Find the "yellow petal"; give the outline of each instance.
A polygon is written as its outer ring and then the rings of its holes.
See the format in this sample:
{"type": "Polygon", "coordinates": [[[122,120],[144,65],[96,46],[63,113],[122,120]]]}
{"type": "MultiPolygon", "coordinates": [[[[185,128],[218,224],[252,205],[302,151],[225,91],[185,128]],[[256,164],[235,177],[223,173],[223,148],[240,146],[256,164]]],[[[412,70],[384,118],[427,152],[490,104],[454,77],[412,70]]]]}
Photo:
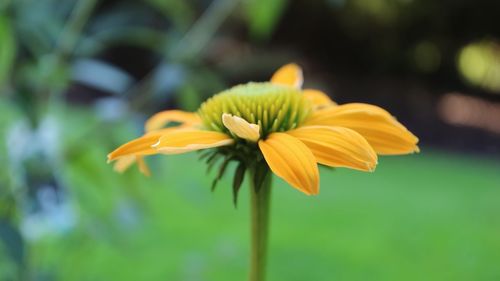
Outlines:
{"type": "Polygon", "coordinates": [[[133,164],[135,163],[136,157],[133,155],[127,155],[129,156],[125,156],[118,158],[113,167],[116,172],[122,173],[126,170],[133,164]]]}
{"type": "Polygon", "coordinates": [[[143,158],[145,157],[138,155],[126,155],[128,156],[123,156],[118,158],[115,163],[113,167],[116,172],[122,173],[127,170],[130,166],[137,162],[140,172],[147,176],[150,176],[151,174],[149,169],[143,158]]]}
{"type": "Polygon", "coordinates": [[[248,140],[255,142],[260,138],[260,127],[256,124],[252,124],[248,122],[244,119],[240,117],[229,114],[224,113],[222,116],[222,121],[225,127],[230,131],[240,138],[248,140]]]}
{"type": "Polygon", "coordinates": [[[159,153],[156,149],[152,148],[152,145],[156,144],[162,135],[175,131],[189,130],[193,128],[175,127],[156,130],[148,133],[121,146],[109,154],[108,155],[108,162],[117,161],[114,165],[114,170],[121,173],[128,169],[132,165],[137,162],[139,170],[146,176],[150,176],[150,172],[148,167],[143,158],[143,156],[150,155],[159,153]]]}
{"type": "Polygon", "coordinates": [[[285,65],[278,69],[273,75],[270,81],[273,83],[285,85],[297,88],[301,88],[303,83],[303,77],[302,70],[297,64],[291,63],[286,65],[285,65]]]}
{"type": "Polygon", "coordinates": [[[136,159],[139,169],[140,172],[146,176],[150,176],[151,174],[151,173],[148,166],[147,165],[144,160],[144,157],[139,155],[136,155],[136,159]]]}
{"type": "Polygon", "coordinates": [[[345,167],[365,171],[373,171],[377,163],[377,156],[375,152],[368,142],[358,133],[350,129],[341,127],[319,126],[302,127],[288,132],[287,133],[297,138],[301,141],[309,148],[316,158],[318,163],[334,167],[345,167]]]}
{"type": "Polygon", "coordinates": [[[191,126],[201,122],[199,117],[195,113],[180,111],[182,110],[168,110],[157,113],[148,119],[145,124],[145,131],[150,132],[161,128],[167,125],[171,122],[176,122],[181,123],[184,125],[191,126]]]}
{"type": "Polygon", "coordinates": [[[315,157],[305,144],[296,138],[284,133],[273,133],[265,140],[260,140],[258,144],[261,151],[266,161],[273,173],[282,178],[292,186],[308,195],[319,194],[319,173],[315,157]]]}
{"type": "Polygon", "coordinates": [[[150,146],[154,145],[153,144],[157,143],[161,135],[160,133],[151,133],[138,138],[131,141],[119,147],[109,154],[108,155],[108,161],[112,161],[125,156],[144,155],[148,155],[155,154],[158,152],[150,146]]]}
{"type": "Polygon", "coordinates": [[[389,155],[413,153],[419,151],[417,144],[419,139],[409,131],[385,110],[377,106],[358,103],[331,107],[316,111],[310,119],[306,121],[305,126],[321,125],[346,127],[354,130],[363,136],[378,154],[384,154],[389,155]]]}
{"type": "Polygon", "coordinates": [[[303,92],[304,97],[311,101],[312,103],[314,108],[317,109],[323,108],[329,106],[336,105],[336,103],[332,101],[328,95],[321,91],[313,89],[304,89],[303,92]]]}
{"type": "Polygon", "coordinates": [[[382,115],[394,119],[394,118],[389,112],[382,108],[374,105],[363,103],[347,103],[349,104],[344,104],[338,107],[325,108],[325,110],[333,110],[337,112],[362,111],[365,111],[382,115]]]}
{"type": "Polygon", "coordinates": [[[203,149],[225,146],[234,143],[233,139],[227,135],[221,132],[197,130],[192,129],[190,130],[177,130],[171,133],[163,135],[153,147],[160,153],[167,154],[178,154],[203,149]]]}

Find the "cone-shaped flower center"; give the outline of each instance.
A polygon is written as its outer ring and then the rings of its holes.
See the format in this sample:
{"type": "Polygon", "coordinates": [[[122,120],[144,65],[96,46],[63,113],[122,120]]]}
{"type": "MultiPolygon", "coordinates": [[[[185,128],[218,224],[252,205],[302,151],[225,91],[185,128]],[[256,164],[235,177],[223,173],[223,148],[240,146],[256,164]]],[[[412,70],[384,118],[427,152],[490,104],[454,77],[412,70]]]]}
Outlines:
{"type": "Polygon", "coordinates": [[[265,138],[269,134],[273,132],[287,131],[295,128],[303,123],[310,114],[312,110],[312,106],[308,100],[304,98],[300,90],[295,88],[269,83],[256,83],[252,82],[244,85],[239,85],[218,94],[209,99],[201,105],[198,113],[207,129],[217,131],[228,133],[228,129],[224,126],[222,119],[224,113],[240,117],[251,123],[259,125],[261,129],[261,136],[265,138]]]}

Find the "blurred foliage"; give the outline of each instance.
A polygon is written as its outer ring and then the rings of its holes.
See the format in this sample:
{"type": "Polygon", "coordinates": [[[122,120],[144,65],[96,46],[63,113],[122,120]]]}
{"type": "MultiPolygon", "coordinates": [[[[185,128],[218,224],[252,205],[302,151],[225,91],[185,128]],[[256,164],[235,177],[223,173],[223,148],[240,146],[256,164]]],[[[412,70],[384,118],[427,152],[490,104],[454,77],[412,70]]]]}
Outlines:
{"type": "Polygon", "coordinates": [[[15,58],[15,52],[16,48],[13,34],[9,20],[7,18],[0,16],[0,85],[3,85],[5,80],[7,77],[15,58]]]}
{"type": "Polygon", "coordinates": [[[267,38],[271,35],[274,30],[274,28],[280,18],[285,6],[286,6],[287,0],[250,0],[245,2],[247,7],[245,9],[251,35],[252,35],[258,38],[267,38]]]}
{"type": "MultiPolygon", "coordinates": [[[[240,24],[259,25],[257,33],[269,35],[277,20],[275,15],[266,14],[263,1],[241,5],[240,1],[224,0],[209,1],[153,0],[140,1],[54,0],[18,0],[0,2],[0,144],[0,161],[6,165],[0,172],[0,280],[83,280],[117,278],[135,280],[135,267],[127,261],[111,260],[112,267],[99,262],[113,257],[105,254],[117,245],[129,254],[128,244],[133,241],[144,242],[163,239],[156,234],[157,223],[164,222],[159,209],[156,223],[149,218],[150,208],[159,208],[149,200],[163,200],[138,187],[150,184],[136,174],[116,175],[105,162],[105,154],[115,146],[142,131],[126,120],[142,120],[144,115],[176,104],[184,109],[195,110],[205,97],[226,87],[221,74],[205,66],[203,61],[211,58],[207,49],[216,38],[221,25],[235,12],[248,15],[240,24]],[[123,48],[148,53],[150,64],[140,57],[115,55],[123,48]],[[94,238],[103,242],[90,256],[79,254],[92,249],[94,238]],[[95,267],[96,271],[84,274],[86,266],[95,267]],[[254,14],[245,10],[257,8],[260,12],[254,14]],[[72,248],[75,243],[83,247],[72,248]]],[[[146,279],[164,270],[152,262],[149,271],[146,267],[138,273],[146,279]]],[[[152,249],[151,261],[163,259],[159,251],[152,249]]],[[[272,9],[276,15],[285,7],[285,0],[272,9]]],[[[170,230],[171,224],[162,225],[170,230]]]]}
{"type": "Polygon", "coordinates": [[[173,22],[175,26],[180,29],[180,31],[186,30],[189,26],[195,19],[195,14],[194,7],[190,6],[189,1],[167,0],[146,0],[145,2],[149,3],[153,7],[157,9],[167,18],[173,22]]]}

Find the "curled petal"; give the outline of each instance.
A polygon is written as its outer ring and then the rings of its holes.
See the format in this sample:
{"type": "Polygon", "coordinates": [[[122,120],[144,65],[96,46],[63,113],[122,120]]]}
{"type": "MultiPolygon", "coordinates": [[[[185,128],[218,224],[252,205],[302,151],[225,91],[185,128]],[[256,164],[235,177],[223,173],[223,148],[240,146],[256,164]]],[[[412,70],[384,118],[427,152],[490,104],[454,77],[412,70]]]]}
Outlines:
{"type": "Polygon", "coordinates": [[[373,171],[377,164],[377,156],[375,152],[368,142],[358,133],[350,129],[341,127],[319,126],[306,126],[287,132],[289,134],[297,138],[301,141],[309,148],[316,158],[319,164],[335,167],[345,167],[365,171],[373,171]]]}
{"type": "Polygon", "coordinates": [[[136,155],[136,159],[139,169],[140,172],[146,176],[150,176],[151,174],[150,170],[148,166],[144,160],[144,157],[139,155],[136,155]]]}
{"type": "Polygon", "coordinates": [[[191,126],[202,122],[196,113],[187,112],[179,110],[167,110],[157,113],[148,119],[145,124],[145,131],[149,132],[160,129],[167,125],[168,123],[173,122],[177,122],[183,125],[187,126],[191,126]]]}
{"type": "Polygon", "coordinates": [[[308,195],[314,195],[319,193],[319,174],[316,160],[313,154],[306,145],[296,138],[285,133],[273,133],[265,140],[260,140],[258,144],[261,151],[266,161],[273,173],[282,178],[292,186],[308,195]]]}
{"type": "Polygon", "coordinates": [[[130,166],[137,162],[139,169],[140,172],[146,176],[150,176],[151,174],[149,169],[143,158],[145,157],[138,155],[127,155],[125,156],[119,157],[114,164],[113,168],[117,172],[122,173],[126,171],[130,166]]]}
{"type": "Polygon", "coordinates": [[[411,153],[420,151],[417,145],[419,139],[409,131],[384,109],[373,105],[358,103],[330,107],[316,111],[304,125],[309,126],[320,125],[327,126],[344,127],[352,129],[362,135],[374,149],[379,154],[394,155],[411,153]]]}
{"type": "Polygon", "coordinates": [[[229,114],[224,113],[222,116],[222,121],[225,127],[230,131],[240,138],[248,140],[255,142],[260,138],[260,127],[256,124],[252,124],[248,122],[244,119],[240,117],[229,114]]]}
{"type": "Polygon", "coordinates": [[[329,106],[336,105],[336,104],[333,100],[332,101],[328,95],[321,91],[313,89],[304,89],[303,92],[304,97],[311,101],[313,105],[314,108],[317,109],[323,108],[329,106]]]}
{"type": "Polygon", "coordinates": [[[227,135],[221,132],[197,130],[191,129],[193,130],[178,130],[171,133],[162,135],[157,143],[153,145],[153,148],[157,150],[158,153],[169,154],[178,154],[185,153],[197,150],[217,147],[229,145],[235,142],[233,139],[227,135]]]}
{"type": "Polygon", "coordinates": [[[297,64],[292,63],[285,65],[278,69],[273,75],[270,81],[273,83],[278,84],[285,85],[297,88],[301,88],[303,83],[303,77],[302,70],[297,64]]]}
{"type": "Polygon", "coordinates": [[[126,170],[132,165],[134,164],[136,160],[136,156],[134,155],[128,155],[126,156],[125,156],[118,158],[114,164],[113,169],[117,172],[122,173],[126,170]]]}

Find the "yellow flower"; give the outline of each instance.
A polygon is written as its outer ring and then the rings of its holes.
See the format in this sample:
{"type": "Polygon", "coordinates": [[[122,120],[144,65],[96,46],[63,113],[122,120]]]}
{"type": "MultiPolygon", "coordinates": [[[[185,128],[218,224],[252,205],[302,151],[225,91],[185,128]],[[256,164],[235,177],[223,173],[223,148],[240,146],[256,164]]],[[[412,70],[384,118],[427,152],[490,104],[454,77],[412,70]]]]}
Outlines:
{"type": "Polygon", "coordinates": [[[389,113],[380,107],[361,103],[338,105],[320,90],[302,89],[303,76],[301,68],[295,64],[288,64],[279,69],[272,77],[270,82],[250,83],[239,85],[215,95],[203,103],[197,113],[192,113],[175,110],[162,111],[150,118],[145,125],[145,135],[121,146],[107,156],[109,161],[116,161],[115,169],[122,172],[136,160],[142,173],[150,174],[142,158],[147,155],[158,154],[176,154],[205,149],[215,149],[215,153],[222,154],[249,167],[267,165],[271,171],[295,188],[309,195],[319,194],[319,179],[318,164],[334,167],[344,167],[364,171],[373,171],[377,164],[377,154],[395,155],[418,152],[418,139],[389,113]],[[173,122],[181,125],[174,127],[163,128],[173,122]]]}

